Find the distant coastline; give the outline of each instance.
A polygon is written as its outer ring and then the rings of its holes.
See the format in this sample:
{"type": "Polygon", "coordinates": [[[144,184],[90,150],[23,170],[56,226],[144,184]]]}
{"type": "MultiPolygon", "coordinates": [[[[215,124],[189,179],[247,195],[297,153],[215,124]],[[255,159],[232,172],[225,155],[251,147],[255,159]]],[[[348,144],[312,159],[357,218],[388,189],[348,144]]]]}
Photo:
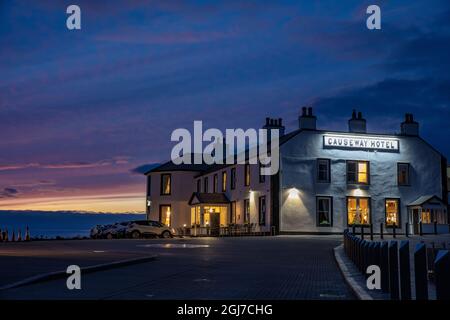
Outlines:
{"type": "Polygon", "coordinates": [[[88,237],[90,229],[97,224],[109,224],[117,222],[133,220],[142,220],[146,218],[145,213],[126,212],[122,213],[95,212],[77,211],[45,211],[23,210],[0,210],[0,229],[3,231],[6,227],[11,235],[13,229],[17,235],[19,228],[23,236],[26,226],[28,226],[32,237],[53,239],[59,237],[69,238],[76,237],[88,237]]]}

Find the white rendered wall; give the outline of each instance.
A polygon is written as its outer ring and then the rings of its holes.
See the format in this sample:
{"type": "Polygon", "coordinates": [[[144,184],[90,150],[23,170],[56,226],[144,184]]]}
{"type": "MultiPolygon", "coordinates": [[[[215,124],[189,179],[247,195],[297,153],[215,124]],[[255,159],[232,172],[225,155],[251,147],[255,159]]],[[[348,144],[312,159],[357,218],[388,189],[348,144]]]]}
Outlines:
{"type": "Polygon", "coordinates": [[[371,218],[375,232],[379,230],[379,224],[385,220],[385,198],[400,198],[402,230],[407,220],[407,214],[406,205],[421,196],[431,194],[442,197],[441,168],[441,159],[439,154],[418,137],[391,136],[400,140],[400,153],[380,152],[357,150],[323,149],[323,136],[326,132],[316,131],[303,131],[281,146],[280,231],[289,232],[340,232],[347,227],[347,219],[346,196],[366,196],[371,197],[371,218]],[[358,187],[346,184],[346,160],[363,160],[370,161],[370,185],[358,187]],[[316,227],[316,196],[333,196],[333,227],[316,227]],[[316,162],[317,158],[331,158],[331,183],[316,183],[316,162]],[[398,161],[410,163],[410,186],[397,186],[397,165],[398,161]],[[298,189],[298,196],[287,197],[292,186],[298,189]]]}

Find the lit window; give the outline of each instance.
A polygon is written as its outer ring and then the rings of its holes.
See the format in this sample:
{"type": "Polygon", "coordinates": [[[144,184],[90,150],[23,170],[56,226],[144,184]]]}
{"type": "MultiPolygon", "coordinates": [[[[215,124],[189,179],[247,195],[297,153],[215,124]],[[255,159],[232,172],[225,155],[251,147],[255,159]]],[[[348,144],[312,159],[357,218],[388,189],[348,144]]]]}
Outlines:
{"type": "Polygon", "coordinates": [[[259,198],[259,225],[265,225],[266,215],[266,197],[264,196],[260,197],[259,198]]]}
{"type": "Polygon", "coordinates": [[[410,184],[409,181],[409,164],[407,163],[398,163],[397,166],[397,171],[398,185],[404,186],[408,186],[410,184]]]}
{"type": "Polygon", "coordinates": [[[245,199],[244,202],[244,223],[249,223],[250,221],[250,201],[249,199],[245,199]]]}
{"type": "Polygon", "coordinates": [[[250,166],[249,164],[245,164],[244,170],[245,172],[245,177],[244,182],[245,180],[245,186],[249,186],[250,184],[250,166]]]}
{"type": "Polygon", "coordinates": [[[171,222],[171,206],[169,205],[161,205],[160,208],[160,222],[165,225],[168,226],[170,226],[171,222]]]}
{"type": "Polygon", "coordinates": [[[170,195],[171,193],[171,175],[169,174],[162,174],[161,177],[161,195],[170,195]]]}
{"type": "Polygon", "coordinates": [[[226,192],[227,186],[227,173],[228,172],[224,171],[222,173],[222,192],[226,192]]]}
{"type": "Polygon", "coordinates": [[[328,159],[318,159],[317,162],[317,181],[320,182],[326,182],[324,183],[330,182],[330,160],[328,159]]]}
{"type": "Polygon", "coordinates": [[[316,205],[317,219],[317,226],[322,227],[327,227],[332,226],[332,198],[330,197],[317,197],[316,205]]]}
{"type": "Polygon", "coordinates": [[[370,223],[370,211],[369,198],[352,197],[348,197],[347,201],[348,221],[348,225],[366,225],[370,223]]]}
{"type": "Polygon", "coordinates": [[[369,184],[369,162],[365,161],[347,161],[347,183],[369,184]]]}
{"type": "Polygon", "coordinates": [[[431,212],[429,209],[422,209],[421,218],[421,222],[427,224],[432,223],[431,212]]]}
{"type": "Polygon", "coordinates": [[[389,226],[394,226],[394,225],[398,227],[400,226],[400,220],[399,199],[387,199],[385,200],[386,214],[386,225],[389,226]]]}
{"type": "Polygon", "coordinates": [[[218,191],[218,175],[216,174],[214,174],[213,179],[213,193],[217,193],[218,191]]]}

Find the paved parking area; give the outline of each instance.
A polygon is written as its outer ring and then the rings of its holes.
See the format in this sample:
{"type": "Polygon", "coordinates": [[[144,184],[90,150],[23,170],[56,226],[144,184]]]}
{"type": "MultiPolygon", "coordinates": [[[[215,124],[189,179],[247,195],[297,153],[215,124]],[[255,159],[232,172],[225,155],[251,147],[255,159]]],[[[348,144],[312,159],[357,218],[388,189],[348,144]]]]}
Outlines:
{"type": "MultiPolygon", "coordinates": [[[[104,254],[109,259],[116,255],[122,254],[135,256],[154,254],[158,255],[157,260],[140,264],[89,274],[82,276],[82,290],[67,290],[65,284],[65,279],[51,281],[9,290],[0,293],[1,299],[241,299],[354,299],[341,274],[334,259],[333,250],[341,241],[341,237],[331,236],[279,236],[273,237],[212,238],[185,239],[115,240],[89,240],[58,244],[51,242],[47,246],[71,247],[77,254],[72,257],[68,254],[60,256],[57,250],[53,250],[56,256],[47,261],[49,265],[59,259],[60,266],[64,264],[75,264],[83,258],[81,252],[85,251],[85,257],[91,257],[94,251],[98,251],[96,257],[104,254]]],[[[39,259],[44,266],[46,258],[34,257],[39,259]]],[[[4,256],[4,246],[0,252],[4,256]]]]}

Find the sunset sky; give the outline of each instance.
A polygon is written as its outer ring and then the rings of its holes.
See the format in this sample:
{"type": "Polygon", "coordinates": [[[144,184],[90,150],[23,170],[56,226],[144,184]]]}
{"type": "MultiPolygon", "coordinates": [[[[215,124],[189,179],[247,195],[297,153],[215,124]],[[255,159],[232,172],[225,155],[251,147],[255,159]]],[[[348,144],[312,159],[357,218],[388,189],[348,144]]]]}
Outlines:
{"type": "Polygon", "coordinates": [[[299,109],[304,105],[314,106],[319,128],[345,130],[353,108],[363,111],[370,132],[398,132],[405,112],[411,112],[420,123],[421,135],[446,156],[450,157],[450,1],[426,1],[174,1],[93,1],[7,0],[0,3],[0,209],[75,210],[118,212],[144,212],[145,178],[134,168],[166,161],[170,156],[170,133],[177,128],[192,129],[194,120],[203,120],[204,127],[229,128],[260,128],[266,116],[282,117],[289,131],[296,128],[299,109]],[[69,32],[66,27],[66,7],[71,4],[80,5],[82,12],[82,30],[69,32]],[[366,27],[366,7],[377,3],[382,9],[382,30],[369,31],[366,27]]]}

